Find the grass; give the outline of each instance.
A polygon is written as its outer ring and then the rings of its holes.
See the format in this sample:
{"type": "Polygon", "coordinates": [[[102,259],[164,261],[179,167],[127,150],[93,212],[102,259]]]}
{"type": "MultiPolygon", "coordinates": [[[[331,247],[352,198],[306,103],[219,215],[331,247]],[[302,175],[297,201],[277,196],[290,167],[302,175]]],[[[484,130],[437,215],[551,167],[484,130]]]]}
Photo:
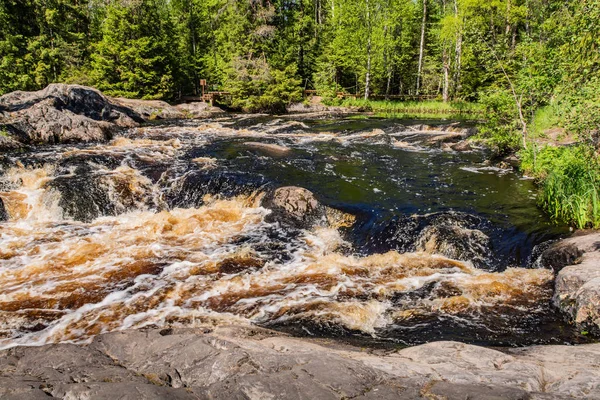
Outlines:
{"type": "Polygon", "coordinates": [[[539,108],[534,112],[533,118],[528,127],[529,129],[529,134],[531,138],[537,138],[544,137],[546,131],[555,127],[560,126],[560,120],[557,107],[553,105],[548,105],[539,108]]]}
{"type": "Polygon", "coordinates": [[[484,110],[478,105],[474,103],[460,102],[450,102],[446,103],[439,101],[397,101],[375,100],[353,99],[344,99],[340,105],[347,107],[358,107],[367,110],[372,111],[381,116],[409,118],[430,118],[435,119],[439,118],[446,119],[467,119],[476,120],[481,118],[484,110]]]}
{"type": "Polygon", "coordinates": [[[546,146],[540,149],[534,147],[521,151],[522,169],[527,173],[533,176],[541,182],[541,190],[538,199],[540,206],[553,218],[573,225],[580,229],[589,228],[600,229],[600,161],[590,146],[581,145],[570,147],[560,147],[546,146]]]}

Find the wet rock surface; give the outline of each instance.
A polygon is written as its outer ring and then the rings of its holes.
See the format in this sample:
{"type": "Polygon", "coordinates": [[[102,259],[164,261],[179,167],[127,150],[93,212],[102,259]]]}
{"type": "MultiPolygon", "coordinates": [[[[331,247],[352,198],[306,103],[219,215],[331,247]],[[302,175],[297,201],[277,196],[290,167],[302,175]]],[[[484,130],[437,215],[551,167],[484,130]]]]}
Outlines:
{"type": "Polygon", "coordinates": [[[471,261],[477,265],[485,263],[490,250],[490,238],[479,230],[450,225],[441,225],[437,226],[428,226],[423,230],[417,240],[416,247],[418,251],[423,251],[429,253],[442,255],[454,259],[466,261],[471,261]]]}
{"type": "Polygon", "coordinates": [[[315,197],[313,193],[306,189],[299,187],[290,187],[279,188],[265,198],[263,202],[263,206],[272,210],[271,219],[300,226],[309,226],[325,216],[325,207],[321,205],[315,197]]]}
{"type": "Polygon", "coordinates": [[[318,201],[312,192],[304,188],[292,186],[278,188],[266,195],[262,202],[262,206],[271,210],[268,220],[278,222],[300,228],[309,228],[317,224],[328,225],[336,228],[343,227],[348,227],[353,225],[355,217],[342,211],[325,206],[318,201]]]}
{"type": "Polygon", "coordinates": [[[180,399],[349,399],[536,399],[597,398],[600,394],[600,345],[568,346],[539,346],[510,350],[505,352],[453,342],[437,342],[400,350],[378,350],[364,351],[356,347],[306,339],[293,338],[266,329],[244,326],[222,326],[209,328],[130,331],[117,332],[98,336],[87,346],[64,344],[14,348],[0,352],[0,396],[6,399],[65,398],[180,399]]]}
{"type": "Polygon", "coordinates": [[[555,305],[568,315],[571,320],[584,329],[590,329],[596,332],[600,330],[600,233],[593,233],[583,236],[576,236],[562,241],[552,246],[542,254],[540,263],[556,269],[565,264],[558,273],[556,279],[554,301],[555,305]]]}
{"type": "Polygon", "coordinates": [[[9,218],[8,214],[4,205],[2,198],[0,198],[0,222],[3,221],[7,221],[9,218]]]}
{"type": "Polygon", "coordinates": [[[250,149],[257,150],[265,154],[270,156],[281,157],[286,155],[291,152],[291,149],[287,147],[275,144],[256,142],[245,142],[244,146],[250,149]]]}

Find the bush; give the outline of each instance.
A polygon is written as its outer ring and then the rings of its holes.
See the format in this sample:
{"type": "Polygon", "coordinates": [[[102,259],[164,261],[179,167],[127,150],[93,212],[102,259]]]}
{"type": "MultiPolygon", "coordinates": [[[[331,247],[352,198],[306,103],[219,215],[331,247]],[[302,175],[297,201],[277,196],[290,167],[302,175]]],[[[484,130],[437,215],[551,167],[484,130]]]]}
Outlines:
{"type": "Polygon", "coordinates": [[[600,101],[597,94],[600,93],[600,78],[594,77],[585,84],[573,89],[569,90],[569,93],[562,98],[561,117],[564,122],[564,127],[570,132],[576,133],[581,139],[585,140],[594,139],[600,130],[600,101]]]}
{"type": "Polygon", "coordinates": [[[523,170],[537,178],[541,183],[541,192],[538,198],[540,206],[556,220],[572,224],[581,229],[589,227],[600,228],[600,162],[592,147],[584,145],[573,147],[555,147],[547,146],[541,149],[531,148],[521,152],[523,170]]]}
{"type": "Polygon", "coordinates": [[[486,123],[479,129],[478,138],[485,140],[495,153],[499,155],[507,154],[520,148],[522,139],[520,131],[520,123],[517,117],[517,112],[514,99],[508,91],[504,90],[495,90],[487,93],[481,97],[480,102],[485,110],[486,123]]]}
{"type": "Polygon", "coordinates": [[[246,60],[236,59],[229,73],[229,79],[227,84],[228,90],[233,94],[232,108],[240,109],[246,112],[264,112],[276,114],[286,112],[286,108],[291,104],[302,100],[301,80],[296,77],[297,69],[294,63],[283,70],[271,69],[264,60],[246,60]]]}

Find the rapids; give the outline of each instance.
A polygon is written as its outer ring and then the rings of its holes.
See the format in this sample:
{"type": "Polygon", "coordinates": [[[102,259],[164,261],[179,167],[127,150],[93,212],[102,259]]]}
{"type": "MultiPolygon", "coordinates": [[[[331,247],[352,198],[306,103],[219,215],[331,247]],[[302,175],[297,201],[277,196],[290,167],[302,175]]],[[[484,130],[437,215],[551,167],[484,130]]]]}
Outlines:
{"type": "Polygon", "coordinates": [[[489,167],[481,151],[466,153],[444,152],[428,144],[428,134],[407,127],[404,121],[358,120],[292,121],[262,117],[234,117],[208,121],[182,121],[127,130],[108,144],[79,146],[65,145],[0,156],[0,196],[9,218],[0,224],[0,348],[58,342],[84,342],[98,333],[149,326],[189,326],[232,322],[259,324],[299,334],[358,338],[365,343],[414,344],[443,338],[495,345],[578,342],[586,340],[563,322],[551,305],[553,271],[530,267],[535,246],[569,232],[563,227],[555,227],[536,209],[533,184],[510,171],[489,167]],[[355,223],[300,229],[268,218],[271,211],[260,205],[264,194],[276,186],[295,185],[312,190],[323,203],[357,216],[355,223]],[[466,232],[467,243],[439,245],[440,236],[466,232]],[[450,246],[457,260],[434,254],[450,246]]]}

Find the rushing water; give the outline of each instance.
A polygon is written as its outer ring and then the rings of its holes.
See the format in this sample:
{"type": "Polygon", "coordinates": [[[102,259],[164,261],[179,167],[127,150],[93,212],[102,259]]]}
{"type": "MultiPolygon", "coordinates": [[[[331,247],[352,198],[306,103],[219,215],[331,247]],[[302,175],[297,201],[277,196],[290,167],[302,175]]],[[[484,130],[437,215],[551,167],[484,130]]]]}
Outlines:
{"type": "Polygon", "coordinates": [[[555,227],[536,209],[533,184],[512,172],[488,166],[481,152],[461,153],[442,151],[425,144],[429,136],[406,127],[407,122],[387,120],[288,121],[279,119],[234,117],[210,121],[187,121],[128,130],[106,145],[60,146],[1,157],[0,195],[10,218],[0,224],[0,347],[64,341],[83,341],[101,332],[146,326],[193,325],[209,323],[250,322],[307,335],[356,336],[365,342],[418,343],[441,338],[494,345],[583,341],[551,307],[553,275],[549,270],[528,268],[534,246],[567,233],[564,227],[555,227]],[[302,229],[269,218],[270,210],[261,207],[263,194],[277,187],[293,185],[308,188],[325,204],[353,215],[347,223],[302,229]],[[440,237],[457,234],[467,238],[451,248],[455,260],[438,255],[440,237]],[[258,143],[278,145],[264,149],[258,143]]]}

